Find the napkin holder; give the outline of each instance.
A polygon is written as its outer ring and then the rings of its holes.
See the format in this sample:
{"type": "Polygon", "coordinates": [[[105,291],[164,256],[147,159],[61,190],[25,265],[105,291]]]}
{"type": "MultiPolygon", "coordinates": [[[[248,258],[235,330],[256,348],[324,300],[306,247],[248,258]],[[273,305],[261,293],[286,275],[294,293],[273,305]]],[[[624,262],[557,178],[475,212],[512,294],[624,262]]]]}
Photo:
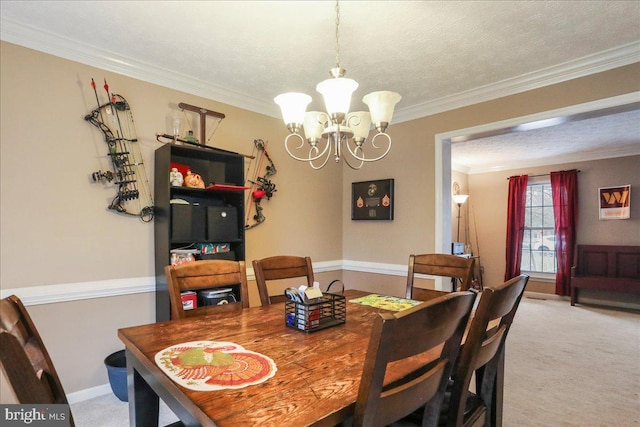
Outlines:
{"type": "Polygon", "coordinates": [[[346,323],[346,301],[345,296],[331,293],[323,293],[321,297],[315,298],[305,298],[298,293],[294,294],[295,288],[289,288],[285,293],[285,323],[287,327],[303,331],[309,333],[346,323]]]}

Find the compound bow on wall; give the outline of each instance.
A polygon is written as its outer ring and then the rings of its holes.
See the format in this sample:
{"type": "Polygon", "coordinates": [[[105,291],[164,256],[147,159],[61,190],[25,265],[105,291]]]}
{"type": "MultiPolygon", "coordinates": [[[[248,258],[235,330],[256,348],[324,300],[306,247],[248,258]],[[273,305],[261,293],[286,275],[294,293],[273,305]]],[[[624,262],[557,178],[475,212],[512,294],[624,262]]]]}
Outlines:
{"type": "Polygon", "coordinates": [[[117,187],[117,193],[108,208],[120,213],[139,217],[145,222],[151,221],[154,215],[153,200],[140,149],[133,117],[129,103],[122,96],[109,92],[109,87],[105,78],[103,87],[110,102],[100,104],[98,93],[93,77],[91,83],[96,99],[97,107],[83,118],[99,129],[103,134],[108,147],[108,153],[113,170],[93,172],[91,176],[94,182],[113,182],[117,187]]]}
{"type": "MultiPolygon", "coordinates": [[[[267,218],[263,213],[263,208],[260,203],[265,197],[268,201],[277,190],[275,184],[271,182],[270,177],[276,174],[277,170],[267,150],[267,145],[261,138],[254,141],[254,150],[260,153],[257,159],[252,179],[247,179],[251,185],[247,199],[246,206],[246,213],[245,228],[250,229],[264,222],[267,218]],[[255,205],[255,213],[252,217],[252,210],[255,205]],[[264,175],[260,175],[264,165],[264,175]],[[250,219],[253,219],[254,223],[250,223],[250,219]]],[[[251,161],[247,171],[247,177],[251,166],[251,161]]]]}

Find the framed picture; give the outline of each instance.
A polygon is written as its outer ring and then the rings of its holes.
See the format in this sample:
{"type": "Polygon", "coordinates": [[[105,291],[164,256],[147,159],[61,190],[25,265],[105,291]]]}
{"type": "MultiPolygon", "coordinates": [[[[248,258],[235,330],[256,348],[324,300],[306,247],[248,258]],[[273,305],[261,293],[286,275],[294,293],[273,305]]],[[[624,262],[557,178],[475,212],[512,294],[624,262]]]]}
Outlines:
{"type": "Polygon", "coordinates": [[[616,219],[626,219],[630,218],[630,195],[631,185],[619,185],[621,186],[609,187],[602,187],[598,189],[599,207],[599,220],[616,219]]]}
{"type": "Polygon", "coordinates": [[[352,220],[393,220],[394,208],[394,179],[384,179],[382,180],[356,182],[352,183],[352,220]]]}

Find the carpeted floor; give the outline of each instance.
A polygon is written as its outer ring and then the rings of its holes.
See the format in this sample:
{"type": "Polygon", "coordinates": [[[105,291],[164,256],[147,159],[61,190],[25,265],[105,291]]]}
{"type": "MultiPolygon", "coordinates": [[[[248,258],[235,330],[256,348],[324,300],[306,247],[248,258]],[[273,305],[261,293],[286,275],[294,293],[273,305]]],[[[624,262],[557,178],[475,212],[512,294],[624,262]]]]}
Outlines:
{"type": "MultiPolygon", "coordinates": [[[[532,299],[525,297],[522,301],[507,341],[504,408],[504,427],[544,426],[549,427],[640,427],[640,313],[586,306],[571,307],[566,301],[532,299]]],[[[104,396],[72,405],[71,409],[78,427],[123,427],[128,425],[128,406],[112,395],[104,396]]],[[[165,406],[161,404],[161,426],[177,420],[165,406]]]]}
{"type": "Polygon", "coordinates": [[[568,302],[553,300],[544,301],[524,297],[507,340],[505,371],[504,426],[591,426],[624,427],[640,426],[640,313],[587,306],[570,306],[568,302]]]}

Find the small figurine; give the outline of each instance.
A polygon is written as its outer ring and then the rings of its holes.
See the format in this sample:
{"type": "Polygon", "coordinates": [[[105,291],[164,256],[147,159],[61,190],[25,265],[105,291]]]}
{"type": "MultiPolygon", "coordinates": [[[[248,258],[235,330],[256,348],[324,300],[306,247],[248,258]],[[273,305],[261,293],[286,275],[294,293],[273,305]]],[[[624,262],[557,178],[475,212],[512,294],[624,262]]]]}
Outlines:
{"type": "Polygon", "coordinates": [[[188,170],[186,175],[184,178],[184,185],[187,187],[204,189],[205,187],[204,183],[200,175],[198,174],[193,173],[189,170],[188,170]]]}
{"type": "Polygon", "coordinates": [[[182,175],[178,170],[177,168],[172,168],[170,174],[170,184],[173,186],[182,186],[184,181],[184,179],[182,175]]]}
{"type": "Polygon", "coordinates": [[[199,140],[195,137],[193,131],[189,129],[188,134],[185,138],[186,140],[187,141],[191,143],[199,144],[199,140]]]}

